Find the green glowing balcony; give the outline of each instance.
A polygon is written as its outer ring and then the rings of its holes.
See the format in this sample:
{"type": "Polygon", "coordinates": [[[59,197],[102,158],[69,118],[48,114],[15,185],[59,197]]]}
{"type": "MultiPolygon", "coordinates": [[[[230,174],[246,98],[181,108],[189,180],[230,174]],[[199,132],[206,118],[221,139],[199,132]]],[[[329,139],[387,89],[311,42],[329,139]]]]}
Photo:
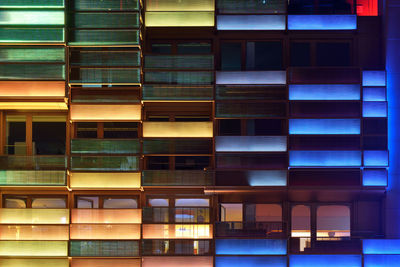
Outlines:
{"type": "Polygon", "coordinates": [[[214,69],[214,57],[211,55],[146,55],[145,58],[145,69],[161,69],[182,70],[182,69],[189,70],[210,70],[214,69]]]}
{"type": "Polygon", "coordinates": [[[125,0],[121,2],[122,1],[108,0],[74,0],[73,3],[73,7],[75,11],[138,11],[140,7],[139,6],[139,0],[125,0]]]}
{"type": "Polygon", "coordinates": [[[28,10],[1,10],[2,16],[0,22],[0,26],[16,26],[14,25],[23,26],[63,26],[65,22],[64,11],[62,10],[28,10]]]}
{"type": "Polygon", "coordinates": [[[142,186],[202,186],[213,185],[214,179],[214,172],[210,171],[194,170],[144,170],[142,173],[142,186]]]}
{"type": "Polygon", "coordinates": [[[65,156],[51,155],[53,156],[0,156],[0,169],[3,170],[66,170],[66,160],[65,156]]]}
{"type": "Polygon", "coordinates": [[[216,88],[216,100],[230,100],[239,99],[258,100],[262,99],[267,100],[286,100],[287,96],[286,87],[282,87],[263,85],[218,85],[216,88]]]}
{"type": "Polygon", "coordinates": [[[3,186],[66,186],[66,171],[52,171],[48,170],[43,171],[25,170],[0,170],[0,185],[3,186]]]}
{"type": "Polygon", "coordinates": [[[71,156],[71,170],[76,171],[135,171],[139,170],[139,158],[134,156],[84,156],[80,157],[76,156],[71,156]]]}
{"type": "Polygon", "coordinates": [[[213,84],[214,78],[214,73],[211,71],[204,71],[198,72],[188,71],[184,72],[180,71],[146,71],[145,74],[145,83],[177,84],[182,84],[186,85],[190,84],[195,85],[209,85],[213,84]]]}
{"type": "Polygon", "coordinates": [[[139,241],[70,241],[70,256],[75,257],[135,257],[139,256],[139,241]]]}
{"type": "Polygon", "coordinates": [[[143,139],[143,153],[146,154],[197,154],[195,155],[202,154],[212,154],[212,149],[213,145],[211,139],[143,139]]]}
{"type": "Polygon", "coordinates": [[[20,47],[12,47],[6,46],[8,47],[0,47],[0,62],[5,63],[65,63],[65,47],[44,47],[40,46],[20,47]]]}
{"type": "Polygon", "coordinates": [[[140,66],[140,52],[134,49],[136,48],[106,48],[108,49],[100,48],[75,48],[71,50],[71,55],[70,62],[71,66],[84,66],[88,67],[103,66],[127,66],[136,67],[140,66]]]}
{"type": "Polygon", "coordinates": [[[114,29],[112,30],[75,30],[71,32],[70,37],[68,44],[72,46],[97,46],[120,45],[139,45],[139,30],[130,30],[114,29]]]}
{"type": "Polygon", "coordinates": [[[40,28],[0,28],[0,43],[64,43],[64,28],[52,28],[42,27],[40,28]]]}
{"type": "Polygon", "coordinates": [[[209,86],[205,85],[201,86],[185,86],[163,85],[144,85],[142,90],[143,94],[143,99],[146,100],[213,100],[213,86],[209,86]]]}
{"type": "Polygon", "coordinates": [[[72,68],[70,76],[70,83],[74,84],[95,83],[118,84],[136,84],[140,83],[140,68],[72,68]]]}
{"type": "Polygon", "coordinates": [[[0,64],[0,80],[65,80],[65,65],[50,65],[38,64],[0,64]]]}
{"type": "Polygon", "coordinates": [[[83,12],[74,14],[74,18],[71,26],[74,28],[101,28],[106,29],[129,28],[140,28],[139,12],[127,13],[99,13],[83,12]]]}
{"type": "Polygon", "coordinates": [[[0,8],[10,8],[33,9],[64,8],[65,4],[64,5],[64,0],[2,0],[0,3],[0,8]]]}
{"type": "Polygon", "coordinates": [[[251,14],[282,14],[286,13],[286,1],[282,0],[270,0],[266,1],[254,0],[217,0],[217,8],[220,13],[233,13],[240,14],[238,13],[251,14]]]}
{"type": "Polygon", "coordinates": [[[140,144],[138,139],[121,140],[105,139],[72,139],[71,142],[71,153],[78,154],[80,153],[85,154],[135,154],[140,152],[140,144]]]}

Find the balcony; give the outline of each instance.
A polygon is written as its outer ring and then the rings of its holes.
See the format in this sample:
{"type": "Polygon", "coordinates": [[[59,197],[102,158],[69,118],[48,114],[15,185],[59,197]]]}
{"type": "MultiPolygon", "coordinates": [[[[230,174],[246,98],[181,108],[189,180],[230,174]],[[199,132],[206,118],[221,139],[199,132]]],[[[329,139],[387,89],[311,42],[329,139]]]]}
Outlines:
{"type": "Polygon", "coordinates": [[[158,137],[162,138],[175,137],[180,138],[178,137],[206,138],[213,138],[213,122],[149,122],[145,121],[147,122],[143,122],[143,137],[151,137],[155,138],[158,137]]]}
{"type": "Polygon", "coordinates": [[[263,238],[275,238],[286,239],[286,224],[283,222],[216,222],[216,237],[240,237],[263,238]]]}
{"type": "Polygon", "coordinates": [[[139,256],[139,241],[70,241],[70,256],[75,257],[135,257],[139,256]]]}
{"type": "Polygon", "coordinates": [[[178,256],[211,255],[211,247],[212,245],[210,240],[142,240],[142,255],[149,256],[178,256]]]}
{"type": "Polygon", "coordinates": [[[137,171],[139,168],[139,158],[134,156],[85,156],[81,157],[73,156],[71,159],[71,170],[74,171],[137,171]]]}
{"type": "Polygon", "coordinates": [[[142,227],[143,235],[143,239],[213,239],[213,225],[209,224],[143,224],[142,227]]]}
{"type": "Polygon", "coordinates": [[[345,238],[319,238],[312,242],[310,238],[291,238],[290,243],[291,253],[317,254],[362,254],[362,244],[361,239],[345,238]]]}
{"type": "Polygon", "coordinates": [[[143,154],[197,154],[195,155],[202,154],[212,154],[212,140],[208,139],[143,139],[143,154]]]}
{"type": "Polygon", "coordinates": [[[219,13],[232,14],[241,14],[239,13],[248,14],[286,14],[286,1],[282,0],[263,1],[255,0],[217,0],[217,8],[219,13]]]}
{"type": "Polygon", "coordinates": [[[143,223],[210,223],[210,208],[191,208],[187,207],[177,208],[158,207],[150,208],[143,208],[143,223]]]}
{"type": "Polygon", "coordinates": [[[62,170],[62,171],[66,170],[66,156],[51,155],[53,156],[0,156],[0,169],[5,170],[62,170]]]}
{"type": "Polygon", "coordinates": [[[213,100],[213,85],[204,85],[194,86],[186,85],[188,86],[170,85],[147,85],[149,84],[143,86],[143,99],[146,100],[213,100]]]}
{"type": "Polygon", "coordinates": [[[25,224],[29,225],[36,224],[49,224],[53,225],[64,224],[69,224],[69,209],[20,209],[4,208],[0,210],[0,224],[25,224]]]}
{"type": "Polygon", "coordinates": [[[148,70],[155,69],[178,70],[183,70],[181,69],[190,70],[214,70],[214,55],[146,55],[145,58],[145,63],[144,67],[148,70]]]}
{"type": "Polygon", "coordinates": [[[210,171],[200,171],[172,170],[144,170],[142,173],[142,186],[202,186],[213,185],[214,176],[214,172],[210,171]]]}
{"type": "Polygon", "coordinates": [[[75,189],[79,188],[96,189],[103,189],[110,188],[115,189],[136,188],[140,188],[141,174],[138,172],[129,172],[125,173],[117,172],[108,173],[98,172],[74,172],[70,174],[70,186],[75,189]]]}
{"type": "Polygon", "coordinates": [[[36,170],[0,170],[0,186],[66,186],[66,171],[48,170],[42,170],[44,171],[39,170],[35,171],[36,170]]]}
{"type": "Polygon", "coordinates": [[[76,154],[135,154],[140,152],[140,144],[138,139],[121,140],[109,139],[72,139],[71,142],[71,153],[76,154]]]}

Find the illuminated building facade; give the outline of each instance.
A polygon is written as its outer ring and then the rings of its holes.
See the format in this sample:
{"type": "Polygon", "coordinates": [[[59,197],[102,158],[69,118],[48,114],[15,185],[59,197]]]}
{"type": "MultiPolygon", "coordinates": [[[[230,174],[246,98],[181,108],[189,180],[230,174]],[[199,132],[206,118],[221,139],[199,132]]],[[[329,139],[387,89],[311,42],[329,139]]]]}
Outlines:
{"type": "Polygon", "coordinates": [[[0,267],[136,267],[228,267],[262,266],[277,267],[395,267],[400,259],[400,175],[398,153],[400,63],[400,5],[398,0],[290,0],[1,0],[0,8],[0,267]]]}

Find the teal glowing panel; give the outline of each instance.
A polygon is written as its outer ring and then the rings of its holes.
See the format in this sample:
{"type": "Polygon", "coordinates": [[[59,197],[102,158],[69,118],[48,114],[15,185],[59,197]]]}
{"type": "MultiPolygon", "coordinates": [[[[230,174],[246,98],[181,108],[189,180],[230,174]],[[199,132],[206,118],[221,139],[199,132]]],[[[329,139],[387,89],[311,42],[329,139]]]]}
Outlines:
{"type": "Polygon", "coordinates": [[[289,134],[297,134],[301,135],[310,134],[318,134],[322,135],[337,134],[360,134],[360,119],[289,119],[289,134]]]}
{"type": "Polygon", "coordinates": [[[388,151],[376,150],[371,150],[367,151],[368,150],[364,151],[364,166],[373,167],[387,167],[389,164],[389,158],[388,151]]]}
{"type": "Polygon", "coordinates": [[[0,28],[0,43],[60,43],[64,42],[64,28],[0,28]]]}
{"type": "Polygon", "coordinates": [[[363,186],[382,186],[386,187],[387,186],[388,178],[388,173],[387,169],[364,169],[362,173],[363,179],[363,186]]]}
{"type": "Polygon", "coordinates": [[[386,86],[386,72],[384,71],[363,71],[363,76],[362,85],[365,86],[386,86]]]}
{"type": "Polygon", "coordinates": [[[377,101],[371,102],[373,101],[369,101],[367,102],[363,102],[363,117],[387,117],[387,102],[382,102],[384,101],[379,102],[377,101]]]}
{"type": "Polygon", "coordinates": [[[357,167],[361,166],[361,151],[289,151],[289,165],[295,167],[357,167]]]}
{"type": "Polygon", "coordinates": [[[285,170],[253,170],[251,171],[247,171],[247,178],[250,186],[255,186],[253,187],[262,186],[286,186],[287,184],[287,171],[285,170]]]}
{"type": "Polygon", "coordinates": [[[49,8],[63,8],[64,6],[64,0],[2,0],[0,3],[0,8],[18,8],[27,9],[27,8],[31,9],[36,8],[40,9],[49,8]]]}
{"type": "Polygon", "coordinates": [[[65,65],[43,64],[0,64],[0,80],[65,80],[65,65]]]}
{"type": "Polygon", "coordinates": [[[58,25],[63,26],[65,21],[64,16],[64,11],[2,11],[0,18],[0,25],[4,26],[17,25],[58,25]]]}
{"type": "Polygon", "coordinates": [[[120,29],[116,30],[97,30],[91,29],[93,30],[76,30],[72,31],[70,38],[69,44],[73,46],[84,46],[97,45],[101,46],[114,45],[139,45],[139,30],[124,30],[120,29]]]}
{"type": "Polygon", "coordinates": [[[338,255],[290,255],[289,262],[290,262],[289,266],[292,267],[350,267],[362,267],[362,260],[361,255],[342,255],[336,254],[338,255]]]}
{"type": "Polygon", "coordinates": [[[386,95],[386,87],[364,87],[363,90],[363,101],[385,101],[387,100],[386,95]]]}
{"type": "Polygon", "coordinates": [[[11,63],[15,62],[22,63],[22,62],[29,63],[47,63],[45,62],[54,63],[65,63],[65,47],[51,47],[33,46],[28,47],[22,46],[15,46],[11,47],[5,46],[7,47],[0,47],[0,62],[4,63],[7,62],[11,63]]]}
{"type": "Polygon", "coordinates": [[[305,85],[289,85],[289,100],[360,100],[360,86],[355,84],[337,84],[325,85],[321,84],[309,85],[305,85]]]}
{"type": "Polygon", "coordinates": [[[400,239],[364,239],[363,241],[362,239],[363,247],[363,254],[400,254],[400,239]]]}
{"type": "Polygon", "coordinates": [[[357,15],[288,15],[288,29],[291,30],[357,30],[357,15]]]}
{"type": "Polygon", "coordinates": [[[364,258],[364,267],[396,267],[400,261],[400,255],[365,255],[364,258]]]}
{"type": "Polygon", "coordinates": [[[217,30],[286,30],[286,16],[282,15],[219,15],[217,18],[217,30]]]}
{"type": "Polygon", "coordinates": [[[215,258],[215,267],[247,267],[251,266],[258,267],[286,267],[287,261],[285,256],[280,256],[258,257],[250,256],[244,257],[240,257],[234,256],[226,257],[228,256],[222,257],[220,256],[215,258]]]}
{"type": "Polygon", "coordinates": [[[287,140],[286,136],[216,136],[216,152],[285,152],[287,149],[287,140]]]}
{"type": "Polygon", "coordinates": [[[216,255],[285,255],[287,252],[287,244],[286,240],[270,239],[215,239],[216,255]]]}

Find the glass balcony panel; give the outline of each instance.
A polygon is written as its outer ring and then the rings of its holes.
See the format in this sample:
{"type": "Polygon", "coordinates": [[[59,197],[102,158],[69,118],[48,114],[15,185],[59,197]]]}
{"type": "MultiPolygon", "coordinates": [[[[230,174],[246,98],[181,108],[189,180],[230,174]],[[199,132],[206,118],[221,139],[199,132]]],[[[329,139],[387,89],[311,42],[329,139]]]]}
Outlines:
{"type": "Polygon", "coordinates": [[[76,121],[133,121],[141,119],[141,105],[111,105],[113,104],[92,105],[74,104],[70,106],[71,120],[76,121]]]}
{"type": "Polygon", "coordinates": [[[166,11],[160,12],[150,12],[146,11],[145,17],[145,21],[146,27],[214,27],[214,12],[206,12],[202,11],[190,12],[192,11],[186,12],[170,12],[166,11]]]}
{"type": "Polygon", "coordinates": [[[140,7],[139,4],[139,0],[125,0],[122,2],[111,0],[74,0],[72,5],[75,11],[139,11],[140,7]]]}
{"type": "Polygon", "coordinates": [[[123,30],[119,29],[107,30],[96,30],[75,30],[70,33],[69,45],[74,46],[84,46],[99,45],[103,46],[112,45],[139,45],[139,30],[123,30]]]}
{"type": "Polygon", "coordinates": [[[184,69],[191,70],[189,69],[200,70],[210,70],[214,69],[214,55],[147,55],[144,60],[145,64],[144,67],[149,70],[154,69],[163,69],[180,70],[184,69]]]}
{"type": "Polygon", "coordinates": [[[214,11],[214,0],[146,0],[146,11],[214,11]]]}
{"type": "Polygon", "coordinates": [[[357,15],[288,15],[288,30],[357,30],[357,15]]]}
{"type": "Polygon", "coordinates": [[[2,170],[0,173],[0,185],[5,186],[66,186],[66,171],[28,171],[6,170],[2,170]]]}
{"type": "Polygon", "coordinates": [[[63,26],[65,22],[64,11],[52,10],[53,11],[43,10],[26,11],[16,10],[2,10],[2,18],[0,21],[0,25],[3,26],[26,25],[32,26],[36,25],[40,26],[43,25],[47,26],[51,25],[58,26],[63,26]]]}
{"type": "Polygon", "coordinates": [[[93,66],[91,67],[99,66],[127,66],[136,67],[140,66],[140,52],[129,48],[117,49],[119,48],[112,48],[106,49],[102,48],[102,50],[98,49],[88,48],[82,48],[78,49],[71,49],[70,66],[93,66]]]}
{"type": "Polygon", "coordinates": [[[256,117],[260,118],[273,117],[286,117],[286,103],[238,103],[220,102],[216,104],[216,117],[221,118],[237,118],[256,117]]]}
{"type": "Polygon", "coordinates": [[[287,170],[252,170],[250,171],[218,171],[216,175],[216,185],[219,186],[287,186],[287,170]]]}
{"type": "Polygon", "coordinates": [[[286,16],[282,15],[217,15],[217,30],[252,30],[250,31],[257,30],[286,30],[286,16]]]}
{"type": "Polygon", "coordinates": [[[177,208],[155,207],[150,208],[143,208],[143,223],[177,223],[210,223],[210,208],[187,207],[177,208]],[[172,218],[169,217],[172,216],[172,218]]]}
{"type": "Polygon", "coordinates": [[[39,225],[0,225],[0,240],[27,240],[25,241],[32,240],[64,240],[69,241],[69,226],[39,225]]]}
{"type": "Polygon", "coordinates": [[[363,181],[363,186],[382,186],[386,187],[388,184],[388,172],[386,168],[385,169],[381,168],[383,169],[364,169],[362,173],[363,181]]]}
{"type": "Polygon", "coordinates": [[[24,63],[22,62],[29,63],[65,63],[65,48],[59,47],[49,48],[45,47],[34,47],[0,47],[0,62],[17,63],[24,63]]]}
{"type": "Polygon", "coordinates": [[[73,258],[71,262],[71,267],[107,267],[111,266],[118,267],[140,267],[141,265],[141,259],[87,259],[73,258]]]}
{"type": "Polygon", "coordinates": [[[362,267],[362,255],[290,255],[289,259],[291,267],[304,267],[308,266],[319,267],[330,267],[341,266],[362,267]]]}
{"type": "MultiPolygon", "coordinates": [[[[241,237],[264,238],[282,238],[282,239],[286,237],[285,228],[285,224],[282,222],[216,222],[216,237],[241,237]]],[[[262,248],[263,244],[251,244],[251,246],[258,246],[258,245],[262,248]]],[[[227,243],[221,246],[226,248],[227,243]]],[[[242,246],[241,244],[237,244],[238,248],[242,246]]],[[[224,254],[232,254],[230,253],[221,253],[224,254]]],[[[250,251],[254,251],[251,248],[250,251]]],[[[243,251],[245,250],[243,247],[243,251]]],[[[259,253],[253,254],[255,255],[259,253]]]]}
{"type": "Polygon", "coordinates": [[[65,65],[41,64],[0,64],[0,80],[65,80],[65,65]]]}
{"type": "Polygon", "coordinates": [[[387,102],[383,102],[374,101],[376,102],[369,101],[367,102],[363,102],[363,117],[387,117],[388,113],[388,107],[387,102]]]}
{"type": "Polygon", "coordinates": [[[286,255],[287,251],[287,244],[286,240],[274,239],[216,239],[216,255],[286,255]]]}
{"type": "Polygon", "coordinates": [[[72,224],[70,230],[70,239],[78,239],[82,240],[86,239],[93,240],[127,240],[140,239],[140,224],[132,225],[127,224],[123,225],[111,224],[107,223],[109,224],[105,225],[72,224]]]}
{"type": "Polygon", "coordinates": [[[99,188],[116,188],[114,189],[123,188],[140,188],[141,184],[141,173],[121,173],[117,172],[113,173],[94,173],[92,172],[88,173],[84,173],[74,172],[70,174],[70,184],[71,188],[90,188],[94,189],[99,188]]]}
{"type": "Polygon", "coordinates": [[[331,84],[361,84],[360,70],[357,68],[291,68],[289,72],[289,83],[294,84],[331,84]]]}
{"type": "Polygon", "coordinates": [[[364,267],[378,267],[376,266],[383,267],[392,267],[393,265],[393,263],[398,262],[400,261],[400,255],[365,255],[364,258],[364,267]]]}
{"type": "Polygon", "coordinates": [[[213,265],[213,257],[202,256],[184,257],[160,257],[154,256],[156,257],[143,257],[143,262],[142,267],[157,267],[161,266],[166,267],[184,267],[188,266],[195,267],[212,267],[213,265]]]}
{"type": "Polygon", "coordinates": [[[362,75],[363,75],[362,81],[362,85],[365,86],[386,86],[386,72],[384,71],[363,71],[362,75]]]}
{"type": "Polygon", "coordinates": [[[142,186],[204,186],[213,184],[213,178],[214,174],[210,171],[202,171],[166,170],[144,170],[142,173],[142,186]]]}
{"type": "Polygon", "coordinates": [[[215,148],[216,152],[283,152],[287,150],[286,136],[217,136],[215,139],[215,148]]]}
{"type": "Polygon", "coordinates": [[[66,160],[65,156],[56,156],[0,156],[0,168],[3,170],[66,170],[66,160]]]}
{"type": "Polygon", "coordinates": [[[201,140],[203,139],[143,139],[143,154],[212,154],[212,140],[207,139],[201,140]]]}
{"type": "Polygon", "coordinates": [[[74,224],[140,224],[142,221],[142,211],[139,209],[71,209],[71,222],[74,224]]]}
{"type": "Polygon", "coordinates": [[[140,69],[136,68],[83,68],[71,68],[70,81],[72,83],[84,84],[87,83],[111,83],[109,84],[117,83],[136,84],[140,83],[140,69]]]}
{"type": "Polygon", "coordinates": [[[20,209],[2,208],[0,211],[0,224],[69,224],[69,209],[20,209]]]}
{"type": "Polygon", "coordinates": [[[71,139],[71,153],[84,154],[134,154],[139,153],[140,149],[140,144],[138,139],[124,140],[117,140],[95,139],[71,139]]]}
{"type": "Polygon", "coordinates": [[[235,14],[240,13],[244,13],[277,14],[282,14],[286,13],[286,5],[285,1],[279,0],[262,1],[256,0],[217,0],[217,6],[219,13],[233,13],[235,14]]]}
{"type": "Polygon", "coordinates": [[[204,239],[212,239],[213,234],[212,230],[214,226],[207,224],[143,224],[142,227],[143,235],[143,239],[204,239]]]}
{"type": "Polygon", "coordinates": [[[218,169],[251,169],[255,170],[270,169],[283,169],[287,168],[287,154],[283,153],[266,154],[262,154],[258,153],[253,155],[251,154],[242,154],[217,154],[216,164],[218,169]]]}
{"type": "Polygon", "coordinates": [[[286,87],[267,86],[247,85],[248,86],[238,85],[220,85],[216,87],[216,100],[223,100],[246,99],[251,100],[253,99],[258,100],[262,99],[267,100],[286,100],[286,87]]]}
{"type": "Polygon", "coordinates": [[[181,71],[173,71],[175,72],[167,71],[146,71],[144,75],[144,79],[146,83],[153,83],[172,84],[191,85],[210,85],[214,82],[214,77],[213,72],[205,71],[196,71],[198,72],[188,71],[183,72],[181,71]]]}
{"type": "Polygon", "coordinates": [[[260,84],[269,85],[286,85],[286,71],[216,71],[216,85],[256,85],[260,84]]]}
{"type": "Polygon", "coordinates": [[[61,8],[65,7],[64,0],[3,0],[0,4],[0,8],[16,8],[29,9],[27,8],[34,9],[57,8],[61,8]]]}
{"type": "Polygon", "coordinates": [[[70,241],[70,256],[75,257],[135,257],[139,256],[139,241],[70,241]]]}
{"type": "Polygon", "coordinates": [[[64,43],[64,28],[39,28],[41,29],[33,28],[0,28],[0,43],[64,43]]]}
{"type": "Polygon", "coordinates": [[[65,98],[65,82],[63,81],[10,81],[0,81],[0,94],[2,97],[25,98],[44,98],[48,97],[53,99],[58,98],[65,98]]]}
{"type": "Polygon", "coordinates": [[[213,122],[151,122],[145,121],[147,122],[143,122],[143,137],[154,137],[152,138],[161,137],[191,137],[196,138],[204,137],[213,138],[213,122]]]}
{"type": "Polygon", "coordinates": [[[6,241],[0,241],[0,256],[13,257],[48,257],[66,257],[68,254],[68,241],[6,241]]]}
{"type": "Polygon", "coordinates": [[[186,256],[197,255],[195,256],[204,255],[209,255],[211,248],[211,244],[210,240],[143,240],[142,245],[142,255],[149,256],[158,256],[179,255],[186,256]],[[174,252],[170,247],[174,247],[175,248],[174,252]]]}
{"type": "Polygon", "coordinates": [[[110,157],[104,156],[105,157],[99,156],[89,156],[77,157],[73,156],[71,159],[71,170],[76,171],[137,171],[139,168],[139,161],[138,157],[130,156],[114,156],[110,157]]]}
{"type": "Polygon", "coordinates": [[[351,100],[360,100],[360,86],[355,84],[333,84],[329,85],[323,84],[312,84],[308,85],[289,85],[289,100],[351,100]]]}
{"type": "Polygon", "coordinates": [[[185,86],[163,85],[143,85],[143,99],[146,100],[213,100],[213,87],[204,85],[205,86],[185,86]]]}
{"type": "Polygon", "coordinates": [[[22,258],[3,258],[1,259],[0,260],[0,266],[7,267],[37,267],[50,266],[65,267],[69,267],[69,262],[67,258],[63,259],[34,259],[30,258],[26,259],[22,258]]]}
{"type": "Polygon", "coordinates": [[[94,28],[102,28],[106,29],[111,28],[115,29],[122,28],[139,28],[140,24],[139,17],[140,17],[139,13],[102,13],[80,12],[80,13],[74,13],[71,27],[76,28],[83,28],[87,29],[94,28]],[[101,20],[101,24],[97,23],[101,20]]]}
{"type": "Polygon", "coordinates": [[[248,256],[244,257],[236,256],[227,256],[223,257],[221,256],[215,257],[216,267],[228,267],[232,266],[239,267],[256,266],[261,267],[287,267],[287,258],[284,256],[271,256],[267,257],[263,256],[248,256]]]}
{"type": "Polygon", "coordinates": [[[290,113],[291,118],[349,118],[360,117],[361,115],[360,109],[361,103],[358,101],[348,101],[344,102],[332,101],[317,101],[310,101],[304,102],[296,101],[292,101],[289,105],[290,113]]]}
{"type": "Polygon", "coordinates": [[[363,87],[363,101],[385,101],[387,100],[386,91],[386,87],[363,87]]]}
{"type": "Polygon", "coordinates": [[[361,166],[361,151],[290,151],[289,154],[290,166],[294,166],[299,167],[303,166],[316,167],[341,167],[339,166],[348,167],[354,167],[361,166]]]}
{"type": "Polygon", "coordinates": [[[355,135],[360,134],[360,119],[289,119],[289,134],[315,134],[319,135],[326,134],[346,134],[348,135],[353,134],[355,135]]]}

